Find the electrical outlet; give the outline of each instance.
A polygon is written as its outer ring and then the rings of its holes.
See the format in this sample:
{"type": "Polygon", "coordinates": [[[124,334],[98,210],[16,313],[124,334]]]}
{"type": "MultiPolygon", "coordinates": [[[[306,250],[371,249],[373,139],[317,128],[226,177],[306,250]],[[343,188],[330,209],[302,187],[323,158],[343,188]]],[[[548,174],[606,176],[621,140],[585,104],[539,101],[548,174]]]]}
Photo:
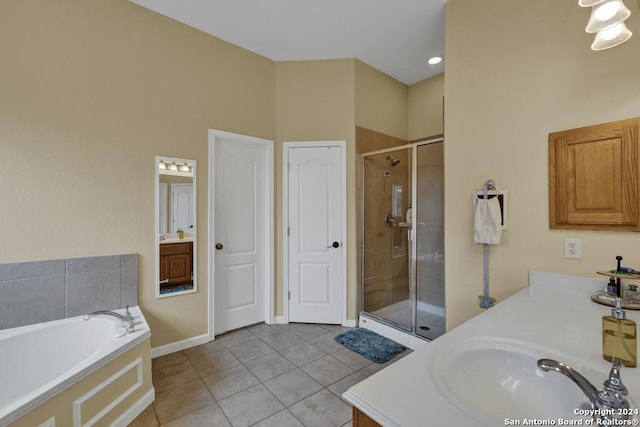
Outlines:
{"type": "Polygon", "coordinates": [[[577,238],[564,238],[564,257],[570,259],[582,259],[581,239],[577,238]]]}

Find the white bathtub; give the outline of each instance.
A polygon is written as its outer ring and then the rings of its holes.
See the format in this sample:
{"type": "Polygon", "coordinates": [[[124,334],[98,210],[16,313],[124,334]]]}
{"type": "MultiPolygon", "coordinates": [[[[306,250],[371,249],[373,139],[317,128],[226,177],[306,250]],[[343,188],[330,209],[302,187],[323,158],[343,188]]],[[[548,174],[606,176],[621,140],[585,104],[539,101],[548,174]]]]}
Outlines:
{"type": "MultiPolygon", "coordinates": [[[[149,327],[138,306],[129,309],[135,320],[135,332],[122,336],[122,321],[112,316],[99,315],[87,321],[82,320],[83,316],[9,329],[0,331],[0,426],[10,423],[45,401],[150,337],[149,327]]],[[[124,310],[117,310],[122,314],[124,310]]]]}

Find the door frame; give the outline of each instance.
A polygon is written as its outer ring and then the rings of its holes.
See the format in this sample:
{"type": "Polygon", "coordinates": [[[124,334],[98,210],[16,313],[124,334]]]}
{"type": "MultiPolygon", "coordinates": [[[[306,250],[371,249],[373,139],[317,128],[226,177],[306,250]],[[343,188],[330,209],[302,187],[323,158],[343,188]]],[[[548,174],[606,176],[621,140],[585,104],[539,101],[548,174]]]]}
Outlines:
{"type": "Polygon", "coordinates": [[[273,166],[274,154],[274,141],[266,139],[213,129],[209,129],[208,134],[208,245],[208,333],[210,341],[215,339],[214,325],[215,317],[215,251],[212,247],[215,241],[215,170],[214,172],[216,138],[234,139],[239,143],[248,142],[262,145],[265,153],[265,160],[264,165],[265,169],[264,192],[265,197],[264,216],[264,229],[265,265],[264,279],[265,287],[264,297],[265,323],[270,324],[275,323],[274,316],[274,229],[274,170],[273,166]]]}
{"type": "Polygon", "coordinates": [[[282,227],[283,257],[283,293],[282,298],[284,310],[282,323],[289,323],[289,246],[288,231],[289,217],[288,213],[289,203],[289,179],[288,156],[290,148],[329,147],[339,147],[341,150],[341,163],[340,167],[342,175],[342,211],[341,215],[342,231],[342,243],[343,247],[342,256],[342,287],[341,297],[342,317],[341,321],[343,326],[349,326],[347,318],[347,269],[348,238],[347,227],[347,140],[328,140],[326,141],[299,141],[283,142],[282,180],[283,182],[283,218],[282,227]]]}

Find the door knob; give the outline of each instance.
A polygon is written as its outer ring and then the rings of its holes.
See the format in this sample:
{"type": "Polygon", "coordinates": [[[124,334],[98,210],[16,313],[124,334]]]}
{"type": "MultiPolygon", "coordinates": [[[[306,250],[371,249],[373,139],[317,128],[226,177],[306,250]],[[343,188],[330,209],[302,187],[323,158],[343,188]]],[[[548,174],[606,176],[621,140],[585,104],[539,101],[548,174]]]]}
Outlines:
{"type": "Polygon", "coordinates": [[[326,247],[329,248],[336,248],[340,247],[340,243],[336,241],[335,241],[330,245],[326,247]]]}
{"type": "Polygon", "coordinates": [[[223,245],[220,243],[216,243],[215,247],[217,251],[218,250],[219,250],[223,249],[223,245]]]}

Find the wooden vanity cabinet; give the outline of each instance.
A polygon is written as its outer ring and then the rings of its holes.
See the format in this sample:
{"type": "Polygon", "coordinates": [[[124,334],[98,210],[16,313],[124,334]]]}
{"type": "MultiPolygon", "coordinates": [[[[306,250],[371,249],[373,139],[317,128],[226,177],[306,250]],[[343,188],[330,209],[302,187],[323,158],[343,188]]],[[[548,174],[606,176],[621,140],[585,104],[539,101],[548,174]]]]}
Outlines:
{"type": "Polygon", "coordinates": [[[378,423],[369,417],[353,405],[352,410],[352,421],[353,427],[382,427],[378,423]]]}
{"type": "Polygon", "coordinates": [[[636,118],[558,132],[549,134],[549,213],[550,229],[580,229],[599,230],[640,231],[640,203],[639,182],[640,178],[639,135],[640,118],[636,118]]]}
{"type": "Polygon", "coordinates": [[[181,242],[177,243],[161,244],[159,260],[160,278],[161,286],[171,285],[171,287],[178,285],[190,284],[192,280],[193,242],[181,242]]]}

